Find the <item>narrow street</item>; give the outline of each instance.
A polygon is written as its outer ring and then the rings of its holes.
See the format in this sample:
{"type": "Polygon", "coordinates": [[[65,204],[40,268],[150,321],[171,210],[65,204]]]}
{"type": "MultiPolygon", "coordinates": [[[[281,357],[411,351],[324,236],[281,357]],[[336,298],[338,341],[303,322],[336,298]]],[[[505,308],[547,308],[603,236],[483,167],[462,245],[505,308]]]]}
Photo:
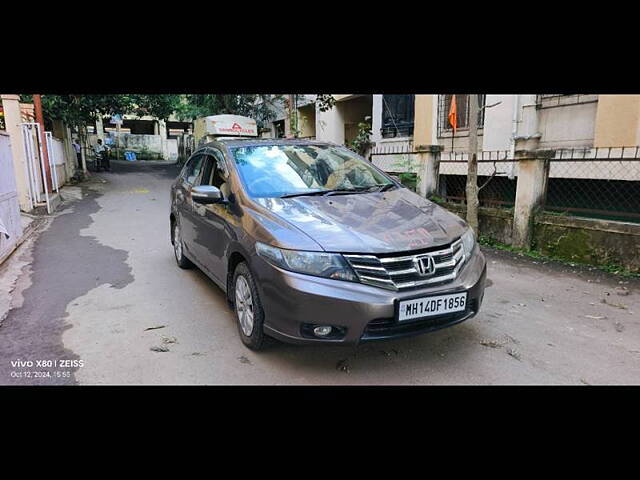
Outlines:
{"type": "Polygon", "coordinates": [[[344,384],[640,384],[640,281],[617,278],[603,273],[542,262],[486,248],[489,283],[480,315],[455,327],[416,337],[362,345],[355,349],[342,347],[302,347],[273,342],[265,352],[256,353],[245,348],[239,339],[234,316],[221,291],[199,269],[183,270],[177,268],[169,238],[169,186],[178,171],[174,165],[114,162],[114,172],[93,174],[92,181],[82,186],[83,199],[67,201],[33,242],[24,245],[0,270],[11,268],[10,262],[20,262],[20,275],[12,292],[13,306],[0,327],[0,384],[344,384]],[[65,359],[82,361],[66,378],[14,378],[12,360],[38,360],[65,359]]]}

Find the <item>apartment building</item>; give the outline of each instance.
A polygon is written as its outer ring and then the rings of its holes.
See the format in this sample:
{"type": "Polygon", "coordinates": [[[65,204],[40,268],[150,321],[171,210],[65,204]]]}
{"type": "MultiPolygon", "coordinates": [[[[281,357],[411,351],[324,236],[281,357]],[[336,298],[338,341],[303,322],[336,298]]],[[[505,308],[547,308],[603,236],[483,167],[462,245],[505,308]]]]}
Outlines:
{"type": "MultiPolygon", "coordinates": [[[[295,98],[294,109],[300,129],[291,128],[290,111],[283,106],[283,114],[274,121],[280,136],[301,136],[348,145],[357,136],[359,123],[370,124],[372,148],[366,153],[367,158],[383,170],[398,175],[420,194],[438,199],[450,205],[465,203],[466,195],[470,100],[478,100],[478,170],[481,206],[501,210],[504,218],[514,217],[509,211],[517,208],[518,196],[523,199],[528,195],[527,214],[516,215],[518,222],[528,222],[530,213],[537,208],[555,214],[625,222],[640,222],[640,95],[555,94],[485,95],[453,94],[334,94],[335,106],[322,112],[312,95],[289,96],[295,98]],[[449,114],[454,97],[458,121],[455,132],[449,121],[449,114]],[[526,170],[532,167],[522,159],[544,159],[543,163],[536,163],[537,173],[526,170]]],[[[510,239],[512,224],[510,220],[504,230],[497,238],[510,239]]]]}

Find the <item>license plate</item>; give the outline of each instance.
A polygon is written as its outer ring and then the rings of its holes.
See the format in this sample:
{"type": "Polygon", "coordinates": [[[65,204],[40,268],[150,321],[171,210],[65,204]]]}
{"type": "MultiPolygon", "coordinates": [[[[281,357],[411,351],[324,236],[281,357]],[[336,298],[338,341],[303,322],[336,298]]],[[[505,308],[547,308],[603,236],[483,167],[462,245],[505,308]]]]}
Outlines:
{"type": "Polygon", "coordinates": [[[466,307],[467,292],[446,295],[425,297],[403,301],[399,302],[398,317],[398,321],[404,321],[419,318],[446,314],[455,312],[464,311],[466,307]]]}

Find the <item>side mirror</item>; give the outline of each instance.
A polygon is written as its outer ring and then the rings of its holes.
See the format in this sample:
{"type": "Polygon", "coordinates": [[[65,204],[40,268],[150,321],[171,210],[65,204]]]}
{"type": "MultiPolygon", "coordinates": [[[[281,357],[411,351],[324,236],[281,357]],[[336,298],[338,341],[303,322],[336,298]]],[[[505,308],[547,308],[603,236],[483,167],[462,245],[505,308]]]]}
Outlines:
{"type": "Polygon", "coordinates": [[[204,204],[208,204],[223,203],[224,199],[222,193],[217,187],[213,186],[205,185],[200,186],[192,187],[191,194],[192,200],[197,203],[204,204]]]}

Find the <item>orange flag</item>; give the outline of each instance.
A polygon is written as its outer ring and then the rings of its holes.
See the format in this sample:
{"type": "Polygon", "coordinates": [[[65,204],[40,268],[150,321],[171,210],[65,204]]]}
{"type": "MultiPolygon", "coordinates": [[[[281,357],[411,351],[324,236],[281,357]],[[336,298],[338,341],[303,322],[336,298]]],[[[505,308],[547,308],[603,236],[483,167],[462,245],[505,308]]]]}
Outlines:
{"type": "Polygon", "coordinates": [[[457,128],[457,111],[456,98],[455,94],[452,96],[448,118],[449,123],[452,127],[455,135],[457,128]]]}

